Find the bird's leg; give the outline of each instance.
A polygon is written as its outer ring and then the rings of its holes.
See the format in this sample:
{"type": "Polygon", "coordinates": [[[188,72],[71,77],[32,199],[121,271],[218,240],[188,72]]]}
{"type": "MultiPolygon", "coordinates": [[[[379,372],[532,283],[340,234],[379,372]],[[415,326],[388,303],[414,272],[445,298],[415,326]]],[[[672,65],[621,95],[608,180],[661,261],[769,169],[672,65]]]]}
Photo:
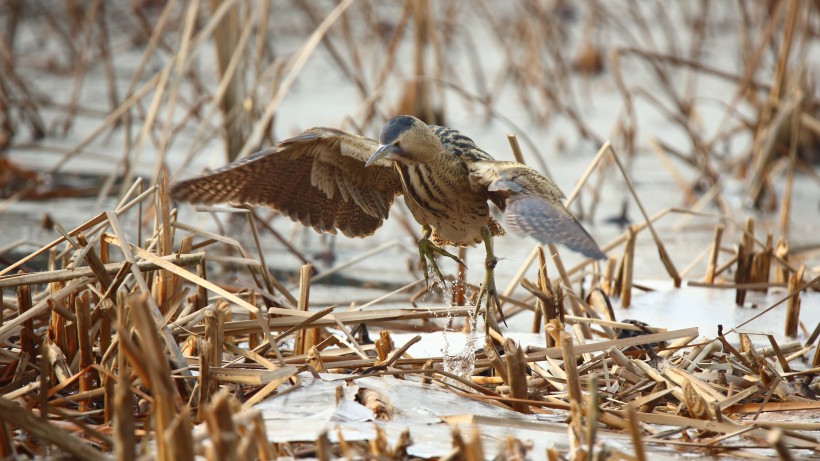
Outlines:
{"type": "Polygon", "coordinates": [[[485,245],[486,252],[485,267],[485,277],[482,285],[479,291],[475,306],[476,313],[480,310],[482,303],[482,299],[486,299],[484,317],[485,315],[485,328],[489,330],[491,321],[495,325],[494,313],[493,310],[497,310],[501,317],[502,321],[506,324],[495,284],[494,275],[494,270],[498,261],[494,253],[492,243],[492,236],[489,229],[486,225],[481,228],[482,239],[485,245]]]}
{"type": "Polygon", "coordinates": [[[444,284],[444,278],[435,260],[435,253],[452,259],[459,264],[466,267],[459,258],[433,243],[430,239],[432,232],[432,228],[428,225],[423,225],[422,230],[422,237],[418,243],[419,253],[426,284],[429,288],[429,270],[428,261],[439,280],[444,284]]]}

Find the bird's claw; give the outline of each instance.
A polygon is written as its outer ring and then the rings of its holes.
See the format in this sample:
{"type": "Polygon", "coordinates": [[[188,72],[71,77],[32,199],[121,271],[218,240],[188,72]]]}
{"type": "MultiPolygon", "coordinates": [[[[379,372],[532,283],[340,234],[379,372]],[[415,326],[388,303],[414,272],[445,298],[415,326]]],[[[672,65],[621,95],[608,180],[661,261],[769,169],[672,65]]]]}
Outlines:
{"type": "Polygon", "coordinates": [[[493,311],[497,311],[506,327],[506,320],[503,313],[494,278],[494,269],[498,261],[496,257],[488,257],[485,261],[485,279],[481,286],[476,299],[474,315],[477,315],[482,306],[482,300],[485,300],[484,311],[485,328],[488,332],[491,325],[496,323],[493,315],[493,311]]]}
{"type": "Polygon", "coordinates": [[[462,260],[455,255],[434,244],[429,238],[423,237],[418,243],[420,258],[426,286],[430,288],[429,277],[430,265],[435,275],[440,282],[444,284],[444,277],[435,260],[435,253],[451,259],[462,266],[466,267],[462,260]]]}

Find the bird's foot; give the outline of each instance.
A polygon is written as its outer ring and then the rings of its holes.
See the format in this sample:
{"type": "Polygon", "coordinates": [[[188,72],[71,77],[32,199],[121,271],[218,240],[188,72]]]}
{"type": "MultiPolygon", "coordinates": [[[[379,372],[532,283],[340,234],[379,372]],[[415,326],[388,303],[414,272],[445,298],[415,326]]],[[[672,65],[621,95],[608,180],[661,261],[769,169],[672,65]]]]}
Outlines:
{"type": "Polygon", "coordinates": [[[467,266],[455,255],[434,244],[429,238],[423,237],[418,243],[420,258],[425,279],[425,285],[430,288],[429,277],[430,265],[434,273],[440,283],[444,284],[444,277],[435,260],[435,255],[438,254],[453,260],[462,266],[467,266]]]}
{"type": "Polygon", "coordinates": [[[497,322],[495,321],[494,312],[497,311],[506,326],[506,320],[503,313],[494,278],[494,272],[498,259],[494,257],[488,257],[485,261],[485,277],[477,296],[475,304],[475,313],[477,315],[482,306],[482,299],[484,302],[484,310],[485,330],[489,331],[490,326],[497,327],[497,322]]]}

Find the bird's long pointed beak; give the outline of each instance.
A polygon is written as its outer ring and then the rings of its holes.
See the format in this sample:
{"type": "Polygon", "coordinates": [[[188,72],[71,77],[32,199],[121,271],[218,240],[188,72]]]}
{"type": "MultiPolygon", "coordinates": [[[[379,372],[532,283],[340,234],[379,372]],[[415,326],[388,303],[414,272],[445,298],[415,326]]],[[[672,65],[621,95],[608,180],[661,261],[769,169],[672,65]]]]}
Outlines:
{"type": "Polygon", "coordinates": [[[396,146],[391,144],[386,144],[380,146],[370,157],[365,163],[365,167],[369,166],[378,160],[383,159],[389,159],[391,155],[397,152],[398,150],[396,146]]]}

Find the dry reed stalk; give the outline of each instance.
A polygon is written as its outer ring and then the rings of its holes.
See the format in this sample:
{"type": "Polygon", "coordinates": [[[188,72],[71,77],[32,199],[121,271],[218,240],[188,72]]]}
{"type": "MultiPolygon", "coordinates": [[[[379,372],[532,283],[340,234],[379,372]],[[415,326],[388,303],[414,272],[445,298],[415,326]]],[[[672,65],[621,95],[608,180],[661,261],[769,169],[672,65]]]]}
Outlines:
{"type": "MultiPolygon", "coordinates": [[[[504,343],[504,347],[506,363],[506,370],[508,374],[507,382],[509,383],[510,395],[513,399],[527,399],[527,385],[526,362],[523,351],[514,341],[508,338],[504,343]]],[[[517,402],[512,405],[513,410],[526,414],[532,413],[529,407],[526,403],[519,403],[517,402]]]]}
{"type": "Polygon", "coordinates": [[[61,348],[53,343],[47,336],[41,344],[41,353],[44,359],[51,367],[49,372],[44,374],[49,377],[52,371],[55,377],[59,383],[67,383],[71,378],[72,374],[68,366],[65,354],[61,348]]]}
{"type": "Polygon", "coordinates": [[[256,456],[249,454],[245,459],[258,459],[261,461],[271,461],[277,458],[277,457],[272,444],[268,440],[261,412],[255,412],[255,416],[252,423],[254,427],[247,434],[246,439],[250,439],[251,442],[255,442],[256,446],[256,456]]]}
{"type": "Polygon", "coordinates": [[[818,342],[814,355],[812,362],[812,368],[816,368],[820,367],[820,342],[818,342]]]}
{"type": "Polygon", "coordinates": [[[119,104],[119,99],[117,89],[115,82],[116,78],[116,72],[111,51],[109,47],[109,43],[111,39],[108,29],[106,13],[105,2],[101,2],[100,11],[97,17],[97,27],[99,30],[98,44],[104,71],[109,103],[112,110],[119,104]]]}
{"type": "Polygon", "coordinates": [[[330,444],[330,440],[327,435],[327,432],[322,432],[316,440],[316,458],[322,461],[330,461],[333,457],[333,449],[330,444]]]}
{"type": "MultiPolygon", "coordinates": [[[[544,314],[534,316],[534,321],[533,329],[536,333],[540,330],[541,316],[545,325],[557,318],[560,322],[563,317],[563,311],[560,307],[562,303],[560,298],[556,299],[552,290],[552,284],[547,273],[546,258],[542,247],[538,245],[537,250],[539,263],[538,270],[538,287],[540,291],[546,295],[546,299],[539,299],[538,302],[541,309],[536,311],[544,314]]],[[[550,339],[549,335],[546,335],[547,340],[546,347],[553,347],[556,343],[550,339]]]]}
{"type": "Polygon", "coordinates": [[[606,262],[602,277],[600,283],[600,287],[603,294],[607,297],[614,296],[614,289],[616,282],[616,267],[617,261],[615,258],[609,257],[606,262]]]}
{"type": "MultiPolygon", "coordinates": [[[[155,208],[154,219],[155,234],[157,243],[156,250],[158,256],[163,257],[174,253],[173,244],[174,236],[172,223],[169,187],[167,171],[165,167],[161,167],[158,173],[157,184],[157,193],[153,204],[155,208]]],[[[164,304],[174,295],[179,293],[179,288],[178,278],[168,271],[161,270],[155,273],[154,287],[156,291],[155,298],[160,305],[164,304]]]]}
{"type": "Polygon", "coordinates": [[[313,346],[307,351],[306,364],[318,373],[326,373],[327,369],[325,366],[319,351],[317,347],[313,346]]]}
{"type": "Polygon", "coordinates": [[[627,227],[627,238],[621,263],[620,279],[621,286],[618,291],[621,299],[621,306],[625,308],[631,306],[631,296],[632,292],[635,252],[636,233],[632,227],[627,227]]]}
{"type": "Polygon", "coordinates": [[[141,78],[147,66],[147,62],[151,58],[161,39],[168,23],[171,15],[176,5],[176,0],[170,0],[165,4],[161,13],[155,18],[156,22],[142,54],[140,61],[137,65],[135,70],[131,77],[128,89],[126,91],[126,97],[133,95],[134,89],[141,78]]]}
{"type": "MultiPolygon", "coordinates": [[[[776,243],[774,251],[774,257],[779,260],[788,261],[789,253],[789,246],[785,238],[781,235],[776,243]]],[[[789,277],[789,273],[788,269],[780,265],[776,265],[773,279],[773,283],[786,284],[789,277]]]]}
{"type": "Polygon", "coordinates": [[[724,224],[718,224],[715,228],[711,249],[705,276],[703,280],[707,283],[714,283],[715,274],[719,256],[721,239],[725,228],[724,224]]]}
{"type": "Polygon", "coordinates": [[[467,445],[462,437],[460,429],[457,425],[452,425],[451,429],[452,451],[444,457],[444,461],[462,459],[470,456],[467,452],[467,445]]]}
{"type": "MultiPolygon", "coordinates": [[[[784,373],[785,374],[789,373],[792,371],[780,347],[777,343],[772,335],[767,335],[767,338],[772,346],[772,348],[780,366],[784,373]]],[[[765,350],[761,352],[764,357],[766,357],[765,350]]]]}
{"type": "MultiPolygon", "coordinates": [[[[41,344],[43,351],[39,361],[39,386],[38,391],[40,416],[41,420],[46,421],[48,417],[49,411],[48,389],[51,379],[53,363],[53,359],[49,356],[57,355],[53,353],[49,354],[46,346],[47,338],[44,338],[41,344]]],[[[57,373],[55,371],[55,378],[57,373]]]]}
{"type": "Polygon", "coordinates": [[[371,438],[368,443],[370,455],[375,458],[385,458],[390,455],[390,451],[384,430],[379,426],[375,426],[376,432],[375,437],[371,438]]]}
{"type": "Polygon", "coordinates": [[[763,284],[764,286],[760,291],[765,293],[767,289],[764,285],[768,285],[770,277],[771,262],[773,254],[772,241],[772,233],[768,231],[765,245],[762,250],[755,252],[752,262],[750,278],[753,282],[763,284]]]}
{"type": "Polygon", "coordinates": [[[496,376],[500,378],[505,384],[509,385],[510,374],[507,369],[507,365],[500,357],[496,351],[494,342],[488,335],[485,339],[484,352],[486,355],[487,359],[492,367],[496,376]]]}
{"type": "MultiPolygon", "coordinates": [[[[22,325],[24,329],[27,323],[38,316],[46,313],[49,309],[58,310],[55,303],[72,293],[80,287],[85,285],[90,279],[83,278],[75,281],[51,293],[50,297],[37,303],[29,309],[25,309],[23,313],[18,315],[14,318],[5,322],[0,328],[0,339],[5,339],[15,333],[15,328],[22,325]]],[[[67,317],[74,317],[72,314],[67,317]]]]}
{"type": "Polygon", "coordinates": [[[221,309],[214,304],[214,307],[206,308],[203,314],[204,336],[203,334],[205,357],[206,361],[212,366],[220,366],[222,363],[222,346],[225,338],[220,334],[223,331],[220,325],[220,315],[221,309]]]}
{"type": "Polygon", "coordinates": [[[560,335],[560,343],[561,353],[564,363],[564,370],[567,376],[568,396],[569,401],[578,405],[582,403],[581,397],[580,381],[576,361],[576,356],[577,352],[574,347],[571,336],[562,332],[560,335]]]}
{"type": "MultiPolygon", "coordinates": [[[[560,276],[566,290],[571,291],[571,282],[556,248],[555,244],[549,243],[548,246],[552,260],[560,276]]],[[[582,316],[583,310],[580,300],[577,296],[569,296],[568,298],[572,311],[575,316],[582,316]]],[[[580,324],[579,327],[583,338],[588,339],[592,338],[591,332],[588,325],[584,324],[580,324]]]]}
{"type": "Polygon", "coordinates": [[[211,459],[235,459],[238,440],[234,423],[233,416],[238,404],[227,391],[223,390],[216,394],[205,412],[206,416],[205,418],[212,445],[208,458],[211,459]]]}
{"type": "MultiPolygon", "coordinates": [[[[735,274],[735,283],[741,285],[751,281],[751,275],[752,261],[754,257],[754,220],[748,216],[745,225],[745,231],[738,245],[737,254],[737,266],[735,274]]],[[[745,301],[746,289],[738,289],[736,294],[735,301],[736,305],[743,306],[745,301]]]]}
{"type": "Polygon", "coordinates": [[[196,406],[197,410],[196,421],[205,421],[205,411],[213,393],[215,386],[211,381],[210,364],[210,357],[212,353],[212,347],[209,339],[204,339],[197,342],[197,347],[199,354],[199,365],[197,381],[197,386],[192,394],[192,399],[196,398],[196,406]]]}
{"type": "Polygon", "coordinates": [[[11,432],[9,429],[9,425],[4,420],[0,425],[0,456],[6,458],[10,458],[14,452],[13,443],[11,432]]]}
{"type": "Polygon", "coordinates": [[[174,450],[174,460],[179,460],[192,461],[196,458],[191,438],[192,427],[189,416],[188,411],[183,411],[176,415],[168,429],[163,435],[168,445],[173,446],[174,450]]]}
{"type": "MultiPolygon", "coordinates": [[[[86,371],[92,366],[93,362],[92,337],[91,339],[90,304],[87,290],[83,295],[75,298],[75,309],[77,334],[79,341],[79,348],[78,353],[79,361],[78,368],[82,370],[79,385],[79,392],[81,393],[90,391],[93,387],[93,375],[90,371],[86,371]]],[[[92,406],[89,401],[82,401],[78,407],[78,411],[82,412],[90,410],[92,406]]]]}
{"type": "MultiPolygon", "coordinates": [[[[170,378],[170,369],[168,365],[168,357],[164,352],[165,348],[156,329],[156,325],[148,312],[147,305],[148,294],[143,294],[138,299],[130,300],[128,307],[135,320],[135,328],[140,337],[143,351],[148,359],[146,373],[142,378],[143,382],[151,388],[153,399],[153,421],[156,434],[157,452],[159,459],[175,459],[178,452],[184,451],[186,446],[190,445],[191,441],[183,439],[179,435],[171,444],[165,437],[166,432],[171,426],[181,404],[180,397],[170,378]]],[[[190,438],[190,433],[181,435],[190,438]]]]}
{"type": "Polygon", "coordinates": [[[462,453],[464,461],[480,461],[485,459],[483,448],[481,442],[480,428],[476,425],[471,426],[469,439],[465,445],[466,451],[462,453]]]}
{"type": "MultiPolygon", "coordinates": [[[[26,354],[31,357],[35,357],[36,338],[34,332],[33,320],[24,320],[20,334],[21,338],[20,342],[21,354],[26,354]]],[[[17,309],[18,319],[25,316],[26,313],[32,311],[32,303],[30,287],[26,285],[17,287],[17,309]]]]}
{"type": "MultiPolygon", "coordinates": [[[[297,331],[295,339],[294,348],[294,354],[305,354],[319,342],[319,331],[315,328],[310,328],[297,331]]],[[[298,303],[298,311],[308,312],[310,286],[311,266],[307,264],[301,267],[300,276],[300,287],[298,303]]]]}
{"type": "Polygon", "coordinates": [[[802,283],[805,270],[805,266],[801,266],[797,273],[791,275],[788,280],[787,291],[796,293],[788,299],[786,306],[785,331],[785,335],[789,337],[796,337],[798,333],[798,329],[801,303],[799,287],[802,283]]]}
{"type": "Polygon", "coordinates": [[[584,422],[586,429],[584,436],[584,440],[587,446],[586,450],[590,455],[594,454],[595,450],[597,430],[597,423],[599,419],[598,394],[598,381],[596,373],[589,373],[587,382],[588,388],[587,405],[585,409],[584,422]]]}
{"type": "MultiPolygon", "coordinates": [[[[249,333],[248,338],[248,350],[255,350],[260,347],[262,342],[261,335],[253,333],[249,333]]],[[[257,299],[255,291],[250,291],[248,295],[248,302],[254,306],[258,306],[257,299]]],[[[255,314],[249,314],[249,320],[259,320],[255,314]]]]}
{"type": "MultiPolygon", "coordinates": [[[[79,232],[76,237],[78,245],[82,247],[87,248],[85,256],[85,260],[99,282],[101,290],[104,292],[110,288],[112,282],[100,257],[98,257],[93,247],[92,248],[82,232],[79,232]]],[[[67,241],[71,242],[70,238],[66,237],[67,241]]]]}

